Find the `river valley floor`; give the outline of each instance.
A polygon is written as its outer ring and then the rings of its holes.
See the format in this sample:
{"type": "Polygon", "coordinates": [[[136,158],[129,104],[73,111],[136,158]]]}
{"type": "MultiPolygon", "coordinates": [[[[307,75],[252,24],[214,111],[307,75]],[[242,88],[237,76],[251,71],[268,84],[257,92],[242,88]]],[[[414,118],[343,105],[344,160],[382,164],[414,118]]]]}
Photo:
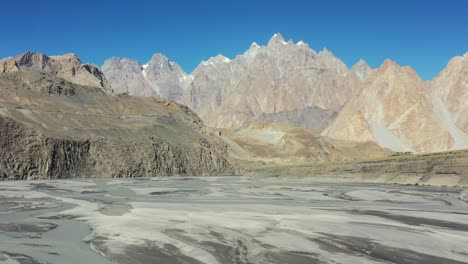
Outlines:
{"type": "Polygon", "coordinates": [[[360,263],[443,263],[447,264],[468,263],[468,203],[459,197],[463,189],[435,187],[394,185],[319,183],[286,179],[275,179],[236,177],[172,177],[174,178],[18,181],[0,182],[0,263],[51,263],[119,263],[123,264],[164,263],[237,263],[360,263]]]}

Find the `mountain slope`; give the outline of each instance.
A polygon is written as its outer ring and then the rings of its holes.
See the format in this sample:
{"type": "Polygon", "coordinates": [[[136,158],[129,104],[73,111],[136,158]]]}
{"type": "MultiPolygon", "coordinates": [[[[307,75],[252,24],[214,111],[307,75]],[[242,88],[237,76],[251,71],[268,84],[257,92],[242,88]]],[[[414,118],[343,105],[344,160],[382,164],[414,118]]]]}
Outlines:
{"type": "MultiPolygon", "coordinates": [[[[302,42],[295,44],[291,41],[286,42],[279,33],[272,37],[267,46],[260,46],[254,43],[244,54],[238,56],[233,60],[214,58],[202,64],[192,73],[193,81],[183,102],[196,111],[207,124],[215,127],[238,128],[245,126],[252,121],[260,119],[265,115],[291,111],[299,111],[306,108],[315,107],[328,111],[334,111],[340,108],[348,99],[361,81],[358,77],[347,69],[346,65],[327,50],[317,53],[302,42]]],[[[308,128],[316,128],[313,123],[303,125],[308,128]]],[[[298,120],[286,120],[293,125],[298,120]]]]}
{"type": "Polygon", "coordinates": [[[106,93],[100,87],[79,85],[68,81],[53,74],[48,70],[44,72],[40,65],[31,65],[27,71],[20,67],[18,72],[0,73],[0,169],[0,178],[21,179],[84,177],[139,177],[181,175],[222,175],[235,173],[235,169],[227,160],[227,145],[218,137],[205,128],[201,120],[189,108],[166,99],[133,97],[127,95],[106,93]]]}
{"type": "Polygon", "coordinates": [[[209,126],[227,128],[241,128],[256,120],[279,120],[291,124],[301,124],[302,127],[320,130],[329,123],[337,110],[347,101],[354,91],[367,77],[371,70],[363,60],[350,71],[346,65],[326,49],[318,53],[303,42],[294,43],[290,41],[286,42],[280,34],[274,34],[266,47],[253,43],[247,51],[231,60],[220,54],[203,62],[188,76],[179,66],[158,53],[148,64],[142,65],[138,62],[126,59],[120,60],[113,58],[104,63],[103,70],[115,89],[120,92],[127,92],[133,95],[152,96],[157,95],[186,104],[200,116],[209,126]],[[305,118],[298,112],[313,109],[320,116],[331,119],[317,123],[315,118],[305,118]]]}
{"type": "Polygon", "coordinates": [[[430,93],[434,106],[437,110],[437,113],[442,121],[444,126],[450,131],[454,141],[454,149],[468,149],[468,61],[468,53],[465,53],[464,56],[458,56],[452,59],[444,70],[432,81],[428,83],[430,93]]]}
{"type": "Polygon", "coordinates": [[[437,110],[434,106],[432,100],[427,91],[426,85],[410,67],[402,67],[387,59],[380,69],[373,72],[369,78],[345,106],[324,134],[333,138],[353,140],[362,142],[367,141],[376,141],[382,146],[397,151],[426,152],[433,152],[451,149],[454,145],[454,140],[447,127],[443,125],[442,121],[437,114],[437,110]]]}

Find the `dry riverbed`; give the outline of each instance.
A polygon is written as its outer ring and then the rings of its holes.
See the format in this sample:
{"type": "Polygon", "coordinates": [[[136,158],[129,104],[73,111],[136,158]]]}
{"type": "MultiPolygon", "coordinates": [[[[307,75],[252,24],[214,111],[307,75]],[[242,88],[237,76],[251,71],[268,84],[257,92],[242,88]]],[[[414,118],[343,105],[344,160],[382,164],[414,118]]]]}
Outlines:
{"type": "Polygon", "coordinates": [[[210,177],[206,178],[179,178],[111,180],[37,181],[0,182],[0,263],[120,263],[124,264],[155,263],[370,263],[468,263],[468,204],[461,189],[453,188],[364,184],[324,184],[268,179],[250,179],[239,177],[210,177]]]}

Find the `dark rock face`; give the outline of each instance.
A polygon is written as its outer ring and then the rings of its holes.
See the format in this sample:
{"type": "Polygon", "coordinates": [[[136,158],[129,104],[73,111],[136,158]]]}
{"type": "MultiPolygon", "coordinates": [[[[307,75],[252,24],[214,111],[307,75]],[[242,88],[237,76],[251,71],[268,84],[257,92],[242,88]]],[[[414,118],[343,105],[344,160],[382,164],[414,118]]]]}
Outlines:
{"type": "Polygon", "coordinates": [[[235,169],[227,160],[228,147],[224,142],[204,127],[200,119],[186,107],[165,99],[149,98],[138,98],[121,95],[108,95],[98,88],[77,85],[48,74],[32,72],[18,72],[14,73],[0,74],[0,90],[4,96],[0,100],[0,179],[34,179],[88,177],[145,177],[179,175],[231,175],[235,173],[235,169]]]}

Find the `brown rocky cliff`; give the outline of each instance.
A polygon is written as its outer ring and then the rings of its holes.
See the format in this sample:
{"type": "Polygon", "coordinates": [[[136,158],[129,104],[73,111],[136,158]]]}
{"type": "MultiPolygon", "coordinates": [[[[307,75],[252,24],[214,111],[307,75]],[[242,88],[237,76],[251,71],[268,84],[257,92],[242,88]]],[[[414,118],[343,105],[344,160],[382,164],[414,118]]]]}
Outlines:
{"type": "Polygon", "coordinates": [[[188,108],[168,100],[155,98],[140,98],[122,95],[112,95],[104,93],[100,88],[75,84],[50,74],[27,71],[0,74],[0,89],[3,95],[0,99],[0,173],[2,178],[17,179],[68,178],[75,177],[146,177],[180,175],[234,175],[236,171],[227,158],[228,146],[218,137],[206,130],[200,119],[188,108]]]}

